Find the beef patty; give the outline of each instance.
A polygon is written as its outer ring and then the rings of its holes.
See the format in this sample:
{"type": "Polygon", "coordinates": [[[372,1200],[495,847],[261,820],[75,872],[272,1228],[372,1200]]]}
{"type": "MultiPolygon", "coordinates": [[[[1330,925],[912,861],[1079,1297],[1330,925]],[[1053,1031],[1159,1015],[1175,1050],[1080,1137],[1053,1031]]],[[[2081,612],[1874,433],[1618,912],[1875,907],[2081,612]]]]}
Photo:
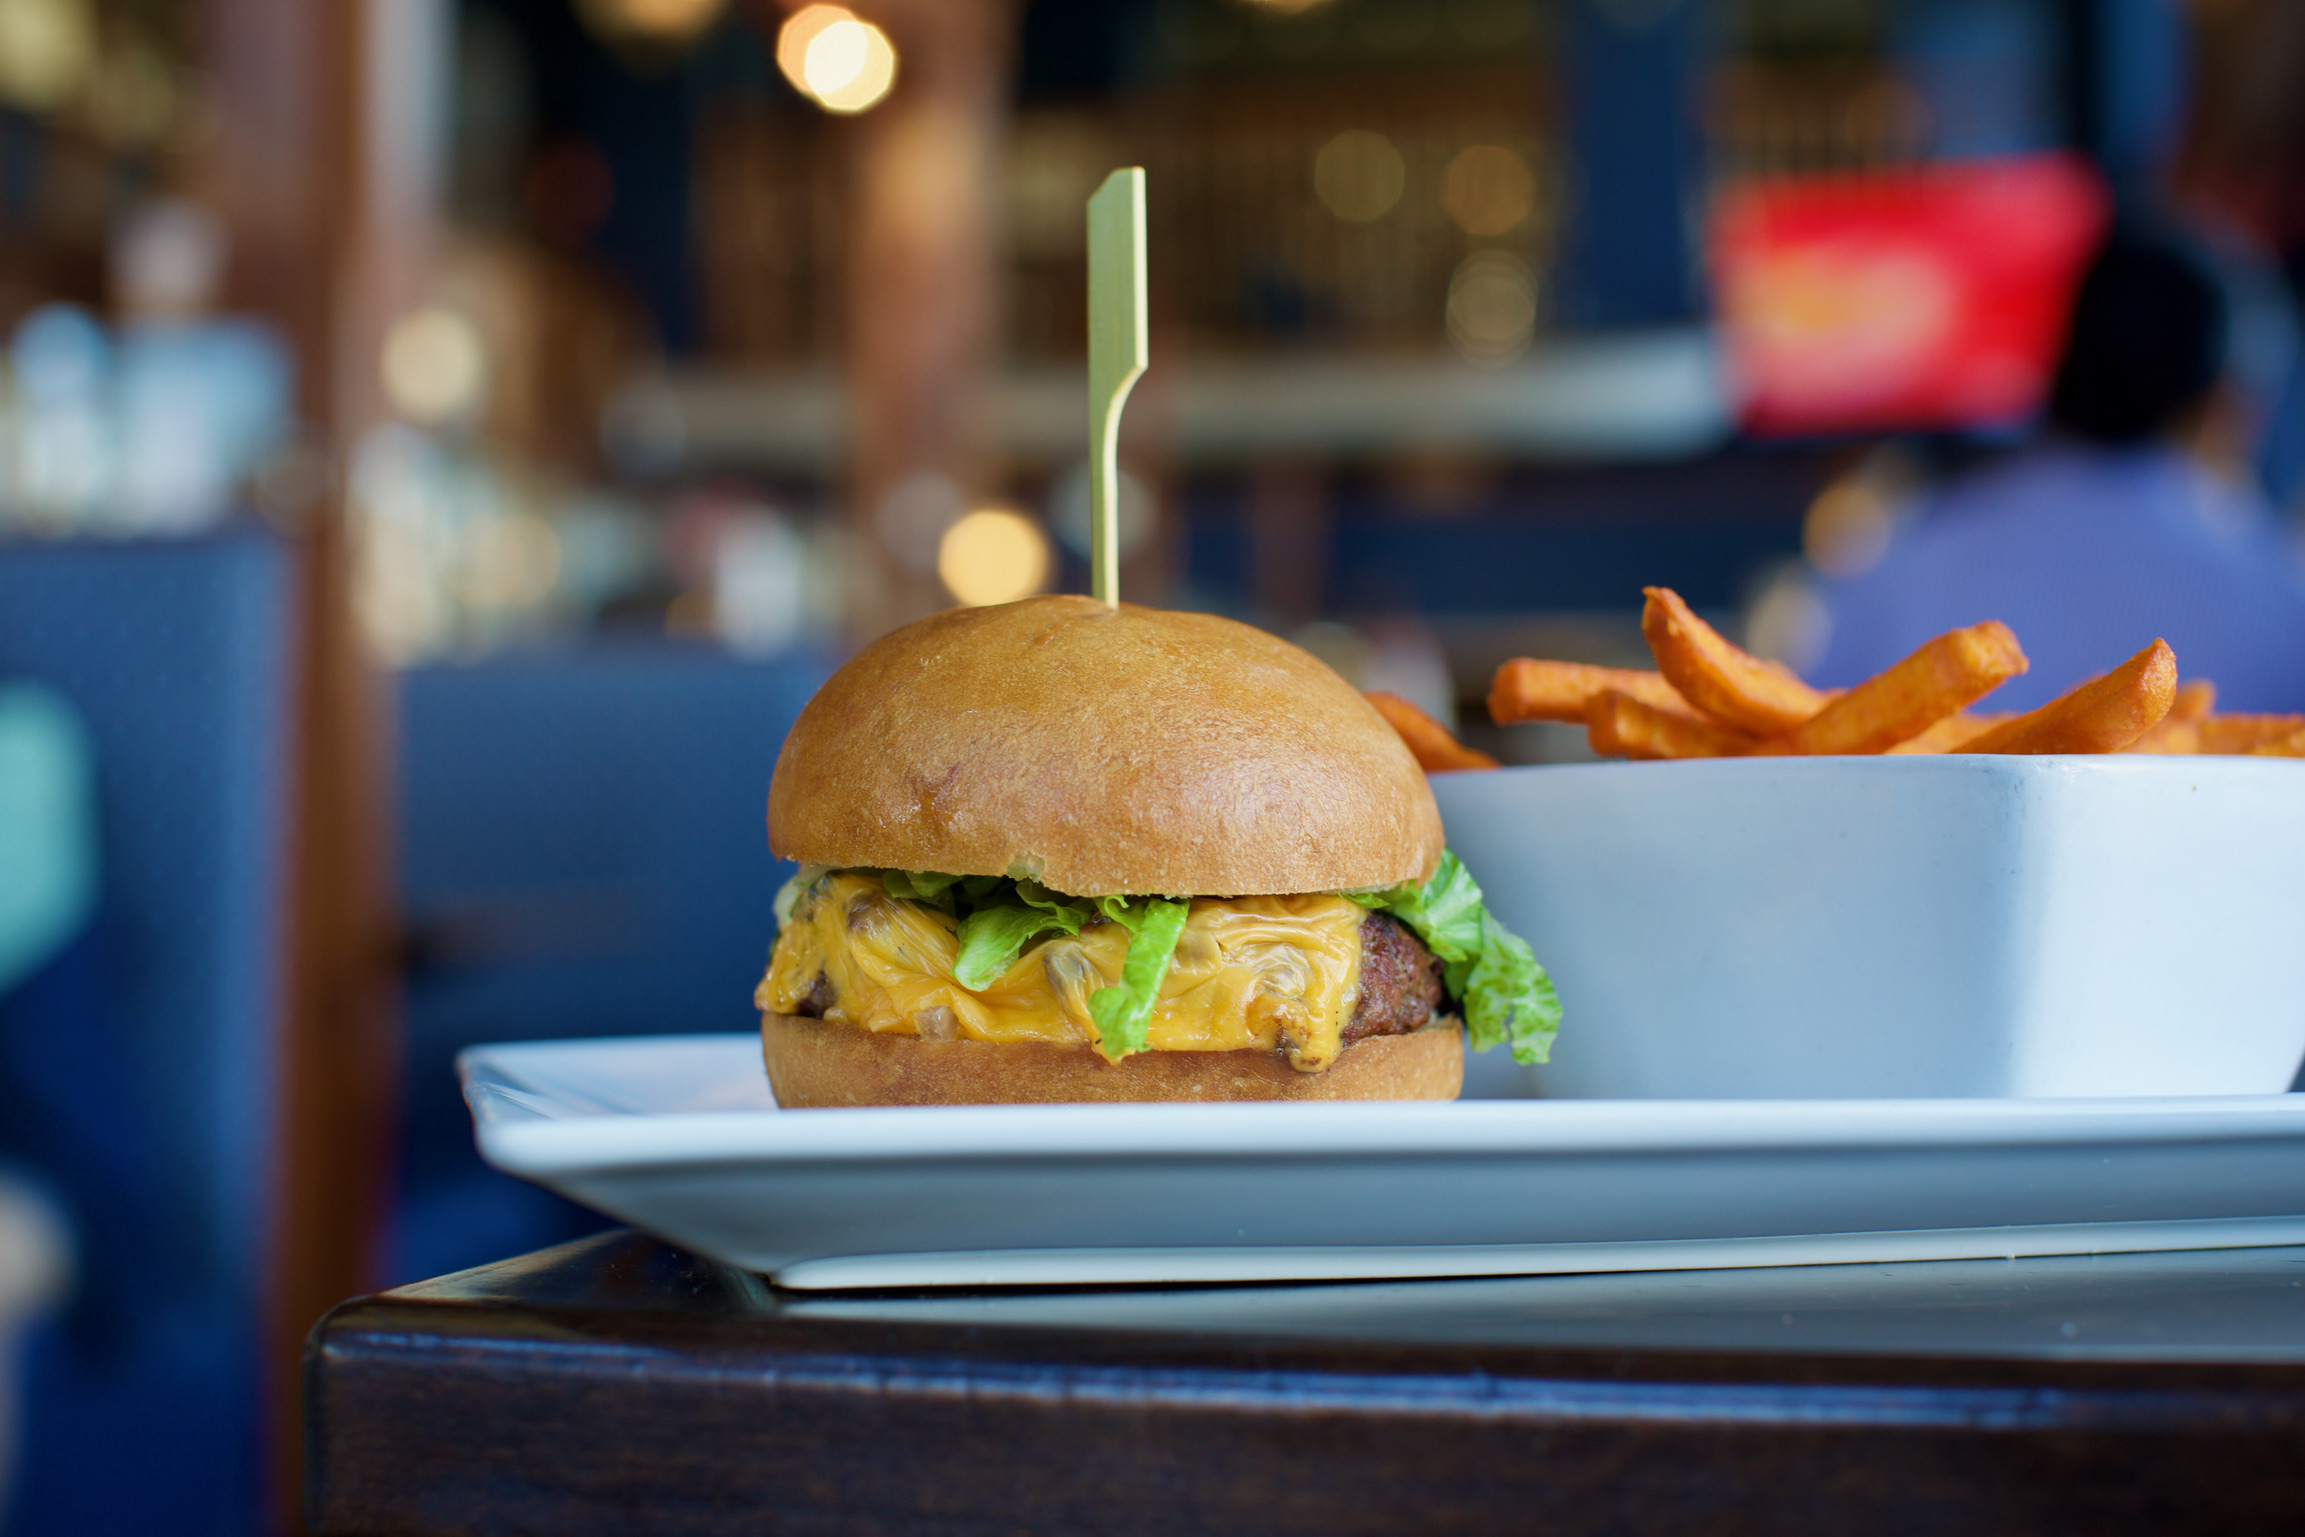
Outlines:
{"type": "MultiPolygon", "coordinates": [[[[1354,1013],[1340,1034],[1345,1044],[1370,1036],[1409,1033],[1424,1026],[1444,1004],[1440,962],[1409,930],[1387,915],[1372,912],[1360,928],[1362,952],[1359,999],[1354,1013]]],[[[820,972],[810,992],[795,1006],[798,1015],[821,1018],[835,1001],[829,979],[820,972]]]]}
{"type": "Polygon", "coordinates": [[[1385,914],[1371,912],[1361,927],[1362,955],[1359,1002],[1340,1039],[1347,1044],[1368,1036],[1407,1033],[1422,1027],[1442,1007],[1444,992],[1439,961],[1407,928],[1385,914]]]}

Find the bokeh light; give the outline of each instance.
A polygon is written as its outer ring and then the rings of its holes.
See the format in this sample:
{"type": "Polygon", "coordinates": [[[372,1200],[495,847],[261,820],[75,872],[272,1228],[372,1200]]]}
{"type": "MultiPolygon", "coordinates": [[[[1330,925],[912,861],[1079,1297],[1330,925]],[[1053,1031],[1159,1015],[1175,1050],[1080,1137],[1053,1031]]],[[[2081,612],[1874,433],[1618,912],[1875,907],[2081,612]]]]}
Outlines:
{"type": "Polygon", "coordinates": [[[1525,161],[1512,150],[1496,145],[1476,145],[1459,152],[1447,166],[1443,181],[1443,203],[1450,216],[1466,233],[1480,237],[1500,236],[1518,227],[1527,219],[1535,207],[1536,181],[1525,161]]]}
{"type": "Polygon", "coordinates": [[[868,24],[850,19],[827,28],[811,43],[803,66],[804,76],[817,99],[830,110],[842,113],[862,112],[880,100],[894,82],[895,55],[883,32],[868,24]]]}
{"type": "Polygon", "coordinates": [[[354,601],[364,635],[379,658],[391,665],[408,665],[447,645],[454,622],[454,602],[442,576],[454,563],[456,548],[450,471],[440,447],[419,431],[398,423],[370,429],[353,452],[349,488],[356,547],[354,601]]]}
{"type": "Polygon", "coordinates": [[[80,89],[97,61],[97,25],[89,0],[0,0],[0,102],[35,113],[51,111],[69,101],[80,89]]]}
{"type": "Polygon", "coordinates": [[[475,522],[465,534],[461,566],[456,575],[456,589],[467,604],[475,608],[521,608],[537,602],[552,591],[560,573],[561,551],[557,535],[551,524],[533,511],[513,510],[475,522]]]}
{"type": "Polygon", "coordinates": [[[732,650],[742,655],[773,656],[793,646],[813,618],[810,591],[815,571],[806,543],[785,518],[765,507],[751,507],[726,518],[716,532],[711,553],[711,618],[716,635],[732,650]]]}
{"type": "Polygon", "coordinates": [[[1876,565],[1888,547],[1893,529],[1893,509],[1880,487],[1861,474],[1851,474],[1832,481],[1818,494],[1807,511],[1803,527],[1803,552],[1817,570],[1831,577],[1854,577],[1876,565]]]}
{"type": "Polygon", "coordinates": [[[886,33],[837,5],[819,4],[805,7],[787,20],[778,36],[777,57],[779,67],[794,87],[830,111],[847,115],[865,111],[880,101],[893,86],[898,60],[886,33]]]}
{"type": "Polygon", "coordinates": [[[1525,260],[1502,250],[1480,250],[1468,257],[1452,275],[1447,298],[1446,320],[1451,343],[1467,361],[1486,366],[1499,366],[1523,354],[1532,339],[1537,315],[1537,281],[1525,260]]]}
{"type": "Polygon", "coordinates": [[[1011,602],[1041,591],[1051,563],[1048,542],[1039,525],[1022,514],[1006,508],[988,507],[969,512],[946,531],[939,545],[937,567],[939,577],[960,603],[976,606],[1011,602]]]}
{"type": "Polygon", "coordinates": [[[934,570],[945,534],[968,512],[968,501],[960,486],[949,477],[933,471],[921,471],[905,478],[889,491],[880,504],[872,523],[881,543],[904,568],[923,573],[934,570]]]}
{"type": "Polygon", "coordinates": [[[663,36],[680,37],[696,34],[716,18],[725,0],[614,0],[614,7],[632,30],[663,36]]]}
{"type": "Polygon", "coordinates": [[[580,0],[579,8],[589,26],[613,41],[620,38],[659,44],[682,44],[701,35],[721,14],[727,0],[580,0]]]}
{"type": "Polygon", "coordinates": [[[220,219],[201,205],[177,199],[153,199],[134,208],[116,224],[109,249],[116,303],[126,315],[149,319],[182,319],[200,314],[211,305],[224,273],[228,243],[220,219]]]}
{"type": "Polygon", "coordinates": [[[1314,189],[1321,202],[1335,216],[1349,222],[1368,223],[1382,217],[1399,204],[1406,182],[1406,164],[1398,148],[1384,134],[1356,129],[1337,134],[1323,145],[1315,158],[1314,189]]]}
{"type": "Polygon", "coordinates": [[[1822,659],[1832,636],[1831,611],[1799,562],[1787,562],[1762,583],[1749,599],[1743,642],[1747,650],[1766,659],[1780,663],[1798,673],[1806,673],[1822,659]]]}
{"type": "Polygon", "coordinates": [[[391,328],[382,351],[382,376],[388,398],[398,412],[421,423],[437,423],[465,414],[478,404],[485,378],[485,352],[477,330],[469,319],[449,309],[429,308],[409,314],[391,328]]]}
{"type": "Polygon", "coordinates": [[[855,19],[852,13],[840,6],[831,4],[811,4],[793,13],[780,28],[776,48],[776,59],[780,70],[795,89],[811,94],[805,68],[809,47],[823,31],[840,22],[855,19]]]}

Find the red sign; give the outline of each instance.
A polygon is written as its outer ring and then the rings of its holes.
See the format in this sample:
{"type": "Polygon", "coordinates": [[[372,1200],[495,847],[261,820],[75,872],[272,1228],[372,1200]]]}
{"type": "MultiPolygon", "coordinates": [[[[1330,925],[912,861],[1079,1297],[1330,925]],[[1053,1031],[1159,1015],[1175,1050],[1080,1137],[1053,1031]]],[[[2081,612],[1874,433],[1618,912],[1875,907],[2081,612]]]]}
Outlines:
{"type": "Polygon", "coordinates": [[[1747,431],[1774,434],[1985,425],[2019,421],[2041,405],[2062,340],[2075,284],[2108,219],[2108,197],[2094,173],[2070,156],[2042,156],[1938,165],[1910,171],[1751,182],[1726,193],[1714,210],[1712,264],[1731,378],[1747,431]]]}

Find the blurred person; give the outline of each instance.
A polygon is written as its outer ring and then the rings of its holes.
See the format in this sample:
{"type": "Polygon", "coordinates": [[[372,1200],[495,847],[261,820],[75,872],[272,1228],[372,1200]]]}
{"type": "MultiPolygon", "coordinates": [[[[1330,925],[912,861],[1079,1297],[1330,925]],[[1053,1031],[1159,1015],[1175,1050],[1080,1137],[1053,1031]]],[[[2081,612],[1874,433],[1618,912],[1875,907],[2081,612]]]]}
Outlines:
{"type": "MultiPolygon", "coordinates": [[[[2250,247],[2261,270],[2272,272],[2293,301],[2305,301],[2305,9],[2285,0],[2230,0],[2217,6],[2191,6],[2186,125],[2172,169],[2173,190],[2191,216],[2219,230],[2230,242],[2250,247]]],[[[2294,357],[2261,451],[2258,471],[2276,504],[2293,509],[2305,498],[2305,365],[2294,357]]]]}
{"type": "Polygon", "coordinates": [[[1820,586],[1831,628],[1814,680],[1842,686],[1883,669],[1939,632],[1991,618],[2010,625],[2032,665],[1990,697],[1990,708],[2030,708],[2113,666],[2159,635],[2174,649],[2183,675],[2215,681],[2221,709],[2305,710],[2305,569],[2294,541],[2257,488],[2230,468],[2245,458],[2246,414],[2226,380],[2229,310],[2217,277],[2191,246],[2165,234],[2123,228],[2110,235],[2080,284],[2040,439],[1998,463],[1920,496],[1901,518],[1878,561],[1861,573],[1820,586]]]}

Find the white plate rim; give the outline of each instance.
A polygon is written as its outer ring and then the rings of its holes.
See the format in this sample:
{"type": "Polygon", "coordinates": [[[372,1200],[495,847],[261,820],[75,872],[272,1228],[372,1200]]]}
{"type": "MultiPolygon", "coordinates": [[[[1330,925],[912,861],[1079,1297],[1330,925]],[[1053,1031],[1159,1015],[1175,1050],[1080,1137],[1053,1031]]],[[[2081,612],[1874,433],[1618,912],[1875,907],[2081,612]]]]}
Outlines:
{"type": "Polygon", "coordinates": [[[529,1175],[740,1162],[845,1163],[919,1158],[997,1161],[1053,1157],[1195,1161],[1261,1156],[1336,1158],[1829,1149],[1876,1150],[2275,1140],[2305,1138],[2305,1095],[2088,1099],[1791,1100],[1556,1100],[1270,1105],[1044,1105],[638,1113],[610,1108],[578,1114],[522,1072],[572,1050],[600,1053],[714,1045],[755,1052],[757,1036],[732,1034],[595,1038],[479,1045],[459,1053],[458,1066],[484,1153],[507,1172],[529,1175]]]}

